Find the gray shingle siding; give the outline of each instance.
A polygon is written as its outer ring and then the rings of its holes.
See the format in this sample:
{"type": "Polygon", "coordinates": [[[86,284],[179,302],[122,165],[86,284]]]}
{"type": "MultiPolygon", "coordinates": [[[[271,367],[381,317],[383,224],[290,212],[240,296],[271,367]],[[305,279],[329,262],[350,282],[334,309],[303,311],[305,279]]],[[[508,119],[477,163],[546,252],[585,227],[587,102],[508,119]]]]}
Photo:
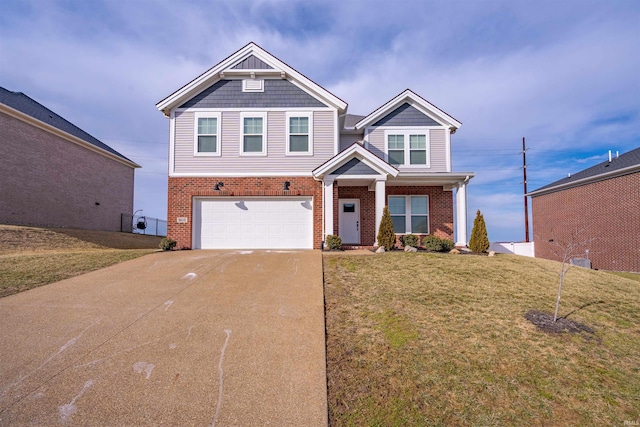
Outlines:
{"type": "Polygon", "coordinates": [[[311,96],[287,80],[275,79],[264,79],[264,92],[242,92],[242,80],[221,80],[183,104],[180,108],[270,108],[311,107],[326,107],[326,105],[311,96]]]}
{"type": "Polygon", "coordinates": [[[358,159],[354,158],[349,161],[332,172],[330,173],[333,175],[377,175],[378,173],[358,159]]]}
{"type": "Polygon", "coordinates": [[[131,160],[68,121],[21,92],[12,92],[0,86],[0,103],[4,104],[27,115],[67,133],[95,146],[130,162],[131,160]]]}
{"type": "Polygon", "coordinates": [[[272,67],[267,64],[253,55],[249,56],[249,57],[232,67],[232,69],[272,69],[272,67]]]}
{"type": "Polygon", "coordinates": [[[440,126],[441,124],[432,119],[407,103],[405,103],[373,124],[373,126],[440,126]]]}

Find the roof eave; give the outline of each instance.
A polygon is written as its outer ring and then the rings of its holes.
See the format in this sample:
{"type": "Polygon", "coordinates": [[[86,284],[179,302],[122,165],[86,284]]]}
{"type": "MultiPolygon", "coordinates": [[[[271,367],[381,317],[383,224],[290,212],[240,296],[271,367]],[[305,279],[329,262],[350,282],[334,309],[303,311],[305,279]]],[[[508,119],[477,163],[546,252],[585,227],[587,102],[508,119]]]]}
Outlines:
{"type": "Polygon", "coordinates": [[[619,176],[626,175],[630,173],[640,172],[640,164],[636,164],[628,167],[619,169],[593,176],[548,187],[544,187],[525,194],[528,196],[534,197],[558,191],[579,186],[612,178],[619,176]]]}

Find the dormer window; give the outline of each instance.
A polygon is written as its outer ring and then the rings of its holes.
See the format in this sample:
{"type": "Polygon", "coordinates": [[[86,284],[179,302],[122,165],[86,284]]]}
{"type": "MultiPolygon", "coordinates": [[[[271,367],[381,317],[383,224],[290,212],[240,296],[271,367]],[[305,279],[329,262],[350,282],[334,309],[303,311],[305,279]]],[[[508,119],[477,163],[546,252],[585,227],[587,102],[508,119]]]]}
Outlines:
{"type": "Polygon", "coordinates": [[[243,92],[264,92],[264,80],[262,79],[244,79],[243,82],[242,88],[243,92]]]}

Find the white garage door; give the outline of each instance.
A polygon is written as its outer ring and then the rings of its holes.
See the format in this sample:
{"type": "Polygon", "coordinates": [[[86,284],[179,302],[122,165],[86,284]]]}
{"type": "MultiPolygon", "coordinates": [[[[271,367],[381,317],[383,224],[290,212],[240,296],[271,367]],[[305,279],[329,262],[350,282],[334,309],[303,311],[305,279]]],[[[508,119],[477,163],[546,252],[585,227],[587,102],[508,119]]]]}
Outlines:
{"type": "Polygon", "coordinates": [[[311,197],[297,198],[292,197],[282,198],[273,197],[257,198],[223,198],[194,198],[194,226],[193,245],[194,249],[313,249],[313,210],[311,197]]]}

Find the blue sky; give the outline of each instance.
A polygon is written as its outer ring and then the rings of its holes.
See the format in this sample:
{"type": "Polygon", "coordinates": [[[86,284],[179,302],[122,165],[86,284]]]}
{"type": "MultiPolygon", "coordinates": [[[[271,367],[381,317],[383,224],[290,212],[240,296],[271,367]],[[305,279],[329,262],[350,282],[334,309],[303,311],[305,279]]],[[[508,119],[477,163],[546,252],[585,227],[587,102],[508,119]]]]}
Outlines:
{"type": "Polygon", "coordinates": [[[605,160],[609,149],[623,153],[640,146],[640,0],[593,1],[589,0],[348,1],[280,0],[187,1],[3,0],[0,18],[0,86],[25,93],[143,166],[136,173],[135,206],[149,216],[166,218],[168,120],[154,107],[157,102],[252,40],[348,103],[350,114],[367,114],[408,87],[464,124],[452,138],[453,170],[477,172],[468,189],[469,223],[478,208],[483,212],[491,241],[518,241],[524,238],[521,139],[527,137],[528,186],[530,191],[605,160]]]}

